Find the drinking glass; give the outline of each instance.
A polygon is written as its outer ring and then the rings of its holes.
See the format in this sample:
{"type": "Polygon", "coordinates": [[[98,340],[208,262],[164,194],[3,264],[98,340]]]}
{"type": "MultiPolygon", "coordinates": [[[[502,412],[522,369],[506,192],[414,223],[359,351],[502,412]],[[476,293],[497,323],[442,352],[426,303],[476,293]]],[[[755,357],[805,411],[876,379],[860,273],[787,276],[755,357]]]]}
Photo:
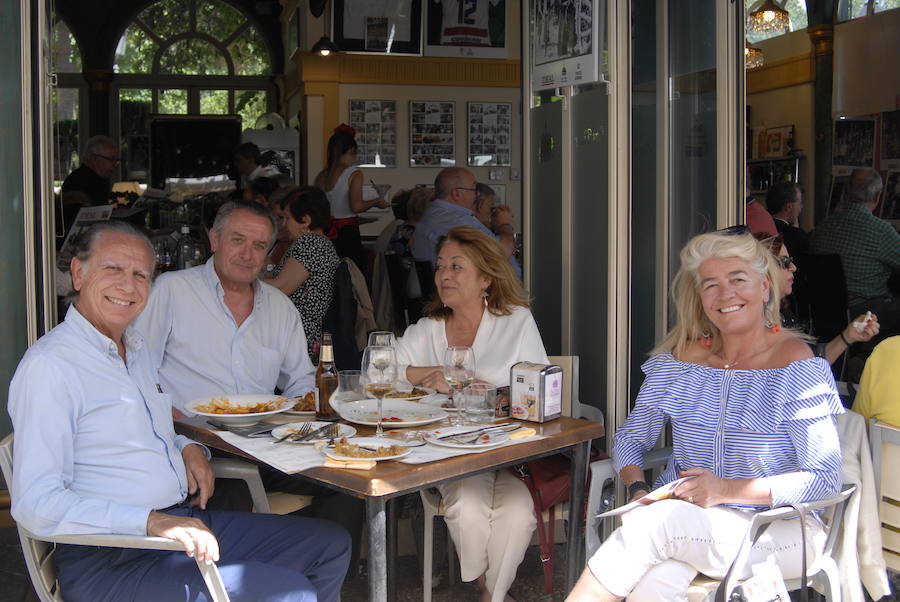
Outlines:
{"type": "Polygon", "coordinates": [[[382,422],[383,418],[383,397],[392,390],[397,371],[397,363],[395,349],[390,346],[367,346],[363,353],[361,365],[361,379],[365,385],[365,392],[378,400],[378,423],[375,436],[383,436],[382,422]]]}
{"type": "Polygon", "coordinates": [[[343,370],[338,372],[338,386],[331,398],[331,405],[337,412],[343,403],[360,400],[366,398],[366,394],[361,381],[361,370],[343,370]]]}
{"type": "Polygon", "coordinates": [[[396,344],[396,338],[394,333],[390,331],[373,331],[368,336],[368,346],[389,346],[394,347],[396,344]]]}
{"type": "Polygon", "coordinates": [[[473,382],[475,374],[475,358],[473,350],[466,346],[451,346],[446,349],[443,362],[444,376],[450,386],[451,392],[451,406],[458,410],[451,417],[451,425],[458,426],[464,423],[464,413],[465,395],[457,395],[473,382]],[[462,401],[462,406],[458,401],[462,401]]]}
{"type": "Polygon", "coordinates": [[[466,399],[465,404],[465,416],[468,421],[474,423],[488,423],[493,422],[495,416],[497,400],[497,387],[488,383],[478,382],[470,385],[464,393],[466,399]]]}

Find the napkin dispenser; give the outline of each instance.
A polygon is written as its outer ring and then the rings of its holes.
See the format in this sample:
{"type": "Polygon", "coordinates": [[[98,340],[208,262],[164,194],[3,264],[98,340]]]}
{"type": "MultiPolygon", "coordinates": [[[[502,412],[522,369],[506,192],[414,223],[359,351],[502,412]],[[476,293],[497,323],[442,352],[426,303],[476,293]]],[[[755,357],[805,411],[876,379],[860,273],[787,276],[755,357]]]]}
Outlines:
{"type": "Polygon", "coordinates": [[[530,362],[520,362],[513,365],[511,369],[510,402],[511,418],[542,423],[560,417],[562,405],[563,370],[560,366],[534,363],[530,362]]]}

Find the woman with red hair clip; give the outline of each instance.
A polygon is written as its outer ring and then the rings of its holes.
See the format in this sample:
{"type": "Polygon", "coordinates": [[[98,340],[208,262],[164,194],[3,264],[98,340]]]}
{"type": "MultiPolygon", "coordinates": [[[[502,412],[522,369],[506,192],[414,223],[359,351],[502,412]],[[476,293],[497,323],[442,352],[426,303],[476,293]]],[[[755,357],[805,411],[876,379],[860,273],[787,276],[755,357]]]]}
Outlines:
{"type": "Polygon", "coordinates": [[[343,123],[334,130],[328,142],[326,166],[315,178],[314,185],[326,193],[331,207],[332,222],[328,235],[333,241],[339,257],[350,257],[361,271],[366,272],[366,267],[360,233],[358,214],[364,212],[374,206],[381,208],[389,207],[388,201],[380,197],[368,200],[363,200],[363,174],[356,165],[357,159],[357,144],[355,140],[355,129],[343,123]]]}

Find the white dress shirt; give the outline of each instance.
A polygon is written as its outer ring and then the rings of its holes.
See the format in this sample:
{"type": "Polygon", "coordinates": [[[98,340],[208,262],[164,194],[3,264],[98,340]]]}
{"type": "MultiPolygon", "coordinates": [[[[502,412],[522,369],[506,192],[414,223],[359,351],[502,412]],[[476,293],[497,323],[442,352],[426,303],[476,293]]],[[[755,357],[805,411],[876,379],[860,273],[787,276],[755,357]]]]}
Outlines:
{"type": "Polygon", "coordinates": [[[115,342],[100,333],[72,306],[63,322],[30,347],[20,363],[10,385],[9,410],[15,430],[12,514],[16,521],[38,535],[110,533],[145,535],[148,512],[178,503],[187,497],[187,483],[181,450],[192,441],[174,433],[169,395],[158,394],[147,351],[138,333],[130,329],[125,334],[127,365],[118,354],[115,342]]]}
{"type": "MultiPolygon", "coordinates": [[[[517,305],[509,316],[496,316],[484,310],[472,347],[475,357],[476,377],[497,386],[510,386],[510,367],[521,360],[539,363],[549,363],[537,326],[529,309],[517,305]]],[[[399,377],[406,382],[406,369],[410,366],[443,366],[443,355],[448,346],[445,328],[446,322],[423,317],[416,323],[407,328],[404,334],[397,342],[399,377]]]]}
{"type": "Polygon", "coordinates": [[[288,297],[269,284],[254,282],[254,300],[252,312],[239,327],[224,301],[224,291],[210,257],[205,265],[161,275],[155,284],[146,308],[135,322],[135,326],[143,335],[163,391],[170,394],[176,407],[183,410],[185,402],[202,397],[246,393],[272,393],[278,386],[286,396],[300,396],[314,389],[314,369],[308,357],[306,339],[300,315],[288,297]]]}

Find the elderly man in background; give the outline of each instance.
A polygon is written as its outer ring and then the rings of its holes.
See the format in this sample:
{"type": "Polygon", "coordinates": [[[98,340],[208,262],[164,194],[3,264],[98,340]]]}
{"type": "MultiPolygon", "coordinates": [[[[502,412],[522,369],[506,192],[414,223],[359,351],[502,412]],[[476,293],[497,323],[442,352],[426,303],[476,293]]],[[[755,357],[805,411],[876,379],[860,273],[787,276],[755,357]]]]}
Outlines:
{"type": "Polygon", "coordinates": [[[347,535],[339,526],[323,521],[295,517],[205,510],[214,483],[205,448],[174,433],[168,396],[157,391],[155,372],[140,334],[129,326],[147,302],[154,265],[154,250],[148,239],[130,226],[119,221],[96,225],[84,237],[70,266],[77,298],[62,323],[41,339],[24,356],[11,383],[9,410],[16,431],[12,514],[19,523],[38,535],[113,533],[158,536],[182,542],[187,553],[58,544],[54,557],[61,590],[68,601],[208,599],[208,593],[191,555],[218,564],[231,600],[336,600],[347,568],[350,547],[347,535]]]}
{"type": "Polygon", "coordinates": [[[81,165],[69,174],[62,183],[61,194],[63,208],[62,223],[57,225],[57,232],[60,242],[70,228],[81,207],[108,205],[111,189],[111,181],[120,163],[120,152],[115,142],[107,136],[94,136],[87,141],[83,150],[81,165]]]}
{"type": "Polygon", "coordinates": [[[303,395],[314,388],[314,369],[306,352],[306,337],[299,314],[288,298],[275,288],[257,280],[278,229],[274,216],[266,207],[254,202],[229,202],[220,208],[210,233],[212,256],[204,265],[163,275],[159,278],[145,310],[135,323],[144,336],[154,367],[158,369],[161,388],[173,397],[174,407],[183,410],[185,402],[196,398],[238,393],[272,393],[277,388],[287,396],[303,395]]]}
{"type": "Polygon", "coordinates": [[[428,260],[434,267],[436,260],[436,247],[440,238],[444,236],[453,228],[459,226],[468,226],[495,237],[501,244],[517,274],[521,278],[521,268],[513,255],[515,248],[512,214],[508,209],[497,212],[494,221],[496,234],[483,224],[475,213],[478,190],[475,175],[465,168],[444,168],[435,179],[435,197],[417,225],[412,244],[412,252],[414,259],[421,261],[428,260]]]}
{"type": "Polygon", "coordinates": [[[851,316],[871,311],[877,315],[881,326],[880,334],[868,344],[873,347],[880,340],[900,333],[900,300],[888,289],[888,281],[893,273],[900,271],[900,236],[889,223],[872,214],[880,200],[883,187],[882,179],[878,172],[870,168],[859,168],[852,172],[847,192],[848,202],[834,213],[821,222],[811,234],[810,249],[813,254],[838,254],[841,258],[845,273],[851,316]]]}
{"type": "Polygon", "coordinates": [[[799,227],[798,219],[803,207],[803,199],[801,187],[793,182],[783,181],[777,183],[768,190],[766,197],[766,207],[773,218],[778,233],[782,235],[784,242],[789,250],[794,256],[808,252],[809,242],[809,234],[799,227]]]}

